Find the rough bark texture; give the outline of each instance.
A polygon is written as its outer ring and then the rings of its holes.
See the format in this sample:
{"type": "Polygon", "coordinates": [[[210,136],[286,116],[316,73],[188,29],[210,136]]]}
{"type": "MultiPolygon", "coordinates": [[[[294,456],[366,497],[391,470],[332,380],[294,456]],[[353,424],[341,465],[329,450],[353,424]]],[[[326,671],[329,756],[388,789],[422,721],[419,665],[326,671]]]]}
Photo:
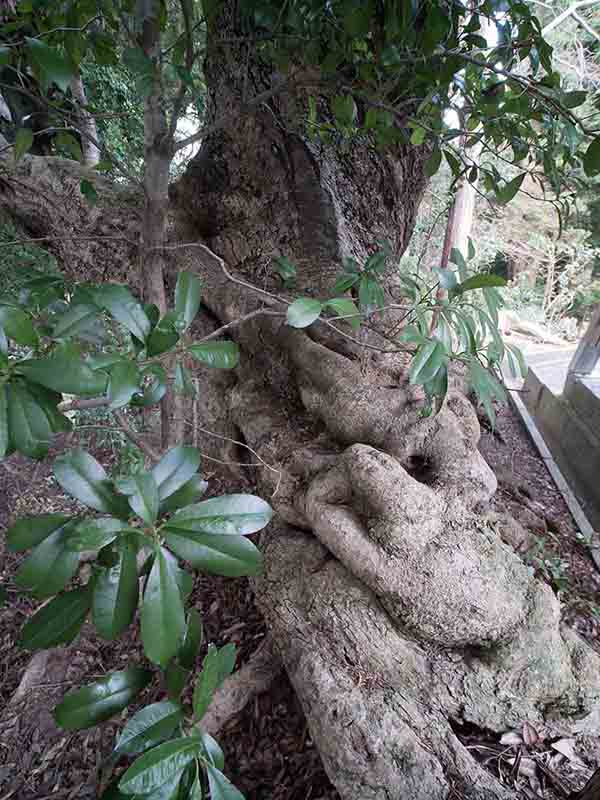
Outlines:
{"type": "MultiPolygon", "coordinates": [[[[563,733],[588,735],[600,732],[600,657],[571,631],[561,628],[559,603],[549,588],[537,580],[508,543],[514,539],[516,522],[485,511],[497,481],[477,449],[479,427],[476,414],[462,394],[452,390],[437,416],[422,417],[420,396],[408,387],[402,361],[358,356],[355,347],[313,325],[308,331],[291,330],[280,317],[257,317],[231,330],[244,351],[235,388],[222,385],[222,376],[200,371],[200,398],[211,397],[210,416],[227,431],[235,430],[271,467],[257,470],[258,482],[279,516],[264,536],[265,572],[257,587],[259,601],[298,694],[327,770],[345,800],[420,800],[458,796],[507,800],[514,795],[476,762],[454,734],[453,725],[469,722],[497,732],[529,722],[563,733]]],[[[238,276],[262,283],[265,262],[278,252],[301,264],[300,284],[324,292],[337,272],[341,254],[363,255],[384,232],[400,254],[409,237],[424,182],[419,149],[407,147],[384,156],[354,146],[343,156],[317,148],[286,127],[283,99],[240,120],[238,128],[209,137],[181,183],[173,190],[172,241],[206,238],[238,276]]],[[[26,157],[0,198],[34,232],[60,229],[59,194],[69,192],[71,177],[64,163],[26,157]],[[52,213],[41,218],[32,191],[35,174],[41,191],[53,192],[52,213]]],[[[189,245],[170,254],[172,269],[196,269],[203,277],[212,324],[227,323],[262,307],[280,310],[279,305],[228,280],[217,258],[189,245]]],[[[209,81],[213,114],[217,96],[228,110],[243,101],[242,72],[213,44],[209,81]]],[[[78,197],[67,220],[85,230],[99,224],[127,228],[133,217],[103,201],[97,209],[82,206],[78,197]]],[[[112,260],[98,243],[94,251],[122,272],[125,244],[112,260]]],[[[55,253],[72,257],[72,247],[58,241],[55,253]]]]}

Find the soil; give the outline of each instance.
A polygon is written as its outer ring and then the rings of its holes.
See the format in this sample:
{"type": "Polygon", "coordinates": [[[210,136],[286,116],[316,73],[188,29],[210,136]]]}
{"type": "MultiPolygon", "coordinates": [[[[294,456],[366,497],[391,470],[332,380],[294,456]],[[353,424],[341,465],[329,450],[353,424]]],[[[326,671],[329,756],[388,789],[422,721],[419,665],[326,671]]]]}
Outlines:
{"type": "MultiPolygon", "coordinates": [[[[133,627],[116,642],[104,642],[89,625],[69,649],[68,669],[56,682],[49,667],[43,680],[18,701],[13,698],[32,655],[16,646],[20,629],[39,604],[19,591],[12,578],[26,555],[9,553],[0,535],[0,581],[8,590],[8,600],[1,612],[0,648],[0,800],[96,798],[103,766],[125,717],[82,732],[57,731],[48,712],[67,690],[144,658],[133,627]]],[[[600,579],[585,543],[580,538],[564,502],[517,416],[510,407],[499,408],[496,429],[483,429],[481,451],[499,477],[499,489],[494,502],[496,511],[525,509],[532,534],[523,557],[554,587],[563,602],[564,619],[600,651],[600,579]]],[[[313,744],[300,705],[283,673],[270,690],[254,700],[219,738],[226,755],[226,772],[248,800],[332,800],[338,796],[325,774],[313,744]]],[[[196,576],[191,601],[203,614],[206,640],[221,644],[233,641],[238,647],[238,665],[247,660],[265,637],[264,624],[254,604],[252,588],[247,580],[196,576]]],[[[14,455],[0,464],[0,532],[19,516],[74,508],[52,477],[51,458],[38,463],[14,455]]],[[[476,730],[457,731],[467,746],[507,780],[530,792],[540,788],[510,769],[510,749],[476,730]]],[[[85,445],[106,467],[117,467],[122,456],[117,445],[110,446],[92,434],[85,445]]],[[[240,482],[214,472],[210,478],[211,494],[240,491],[240,482]]],[[[562,783],[570,789],[580,788],[591,771],[583,769],[573,777],[568,773],[562,783]]],[[[141,705],[163,698],[164,692],[153,683],[138,700],[141,705]]],[[[543,774],[549,797],[566,795],[552,794],[553,781],[543,774]]],[[[569,759],[562,758],[562,774],[572,772],[569,759]]],[[[551,764],[556,781],[561,760],[560,755],[551,764]]],[[[52,456],[70,443],[66,439],[56,444],[52,456]]],[[[530,747],[535,758],[545,749],[537,745],[530,747]]]]}

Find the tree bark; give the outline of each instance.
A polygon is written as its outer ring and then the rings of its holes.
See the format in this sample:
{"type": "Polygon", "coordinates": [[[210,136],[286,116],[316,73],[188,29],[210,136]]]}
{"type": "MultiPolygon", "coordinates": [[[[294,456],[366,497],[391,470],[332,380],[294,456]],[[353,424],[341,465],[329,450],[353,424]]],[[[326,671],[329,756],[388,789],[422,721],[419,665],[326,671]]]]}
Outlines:
{"type": "MultiPolygon", "coordinates": [[[[549,587],[536,580],[508,543],[516,522],[487,512],[497,481],[478,450],[479,424],[472,406],[454,389],[436,416],[421,416],[422,397],[409,388],[404,361],[376,354],[363,358],[358,347],[316,325],[303,332],[289,328],[281,317],[256,315],[229,331],[243,349],[235,386],[224,388],[219,375],[199,370],[200,393],[224,409],[218,423],[248,445],[270,466],[257,469],[258,485],[277,511],[277,519],[262,538],[266,570],[257,584],[258,600],[306,714],[310,729],[331,778],[345,800],[428,800],[455,796],[507,800],[515,793],[477,763],[455,733],[466,722],[497,733],[529,722],[561,734],[594,735],[600,731],[600,658],[572,631],[561,627],[559,603],[549,587]]],[[[399,257],[410,236],[425,182],[421,149],[407,145],[381,155],[363,142],[339,152],[308,140],[288,116],[304,102],[300,93],[279,98],[241,118],[237,127],[208,136],[182,181],[172,189],[171,232],[170,270],[193,269],[203,277],[206,315],[217,326],[262,309],[282,311],[278,302],[236,283],[242,279],[264,287],[277,284],[267,268],[273,255],[284,254],[299,265],[298,288],[327,296],[344,254],[361,258],[385,235],[399,257]]],[[[220,17],[208,48],[209,121],[240,106],[272,79],[221,47],[214,37],[231,30],[232,18],[220,17]]],[[[36,184],[57,206],[73,184],[63,166],[27,156],[0,191],[0,204],[41,233],[61,226],[58,211],[42,217],[31,196],[33,171],[45,178],[36,184]]],[[[85,210],[77,200],[75,217],[84,231],[95,213],[99,221],[118,219],[109,201],[85,210]]],[[[57,241],[55,253],[71,257],[69,239],[57,241]]],[[[127,250],[115,254],[118,273],[127,250]]]]}
{"type": "Polygon", "coordinates": [[[73,80],[71,84],[71,91],[74,99],[79,108],[78,117],[78,126],[81,136],[81,145],[83,156],[83,163],[89,167],[94,167],[100,162],[100,149],[98,144],[99,138],[95,120],[92,114],[86,109],[87,101],[85,90],[81,76],[77,75],[73,80]]]}

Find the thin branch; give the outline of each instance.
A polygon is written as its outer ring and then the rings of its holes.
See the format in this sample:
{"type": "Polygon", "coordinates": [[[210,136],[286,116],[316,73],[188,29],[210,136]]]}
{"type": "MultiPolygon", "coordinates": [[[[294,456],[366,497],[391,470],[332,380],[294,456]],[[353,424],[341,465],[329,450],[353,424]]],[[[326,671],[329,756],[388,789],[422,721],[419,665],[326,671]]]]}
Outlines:
{"type": "Polygon", "coordinates": [[[249,313],[231,322],[226,324],[204,337],[193,342],[196,343],[201,343],[213,340],[217,338],[230,329],[246,322],[253,318],[260,316],[272,316],[276,317],[280,316],[284,316],[284,312],[271,311],[266,309],[259,309],[249,313]]]}
{"type": "Polygon", "coordinates": [[[146,440],[131,427],[127,418],[122,410],[113,410],[113,414],[124,434],[153,462],[158,462],[160,458],[159,454],[155,452],[153,448],[148,444],[146,440]]]}
{"type": "Polygon", "coordinates": [[[82,398],[78,398],[68,401],[64,401],[58,404],[57,408],[62,414],[70,411],[77,410],[90,409],[109,406],[111,400],[105,396],[100,397],[82,398]]]}

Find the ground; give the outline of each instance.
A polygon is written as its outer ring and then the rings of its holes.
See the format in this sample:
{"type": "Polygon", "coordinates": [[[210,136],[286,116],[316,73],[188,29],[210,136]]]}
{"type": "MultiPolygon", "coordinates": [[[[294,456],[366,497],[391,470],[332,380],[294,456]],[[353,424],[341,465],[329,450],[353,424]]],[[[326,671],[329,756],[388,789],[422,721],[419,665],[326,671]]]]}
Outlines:
{"type": "MultiPolygon", "coordinates": [[[[31,655],[14,646],[19,630],[38,604],[18,592],[11,580],[23,556],[8,553],[0,536],[0,582],[8,583],[9,600],[2,612],[0,646],[0,800],[96,798],[98,774],[122,721],[117,719],[89,732],[63,733],[54,730],[49,714],[30,714],[31,694],[14,697],[31,655]]],[[[564,617],[600,652],[600,577],[563,501],[517,416],[509,406],[499,409],[495,431],[484,425],[480,448],[497,475],[500,486],[494,500],[495,510],[514,513],[529,526],[530,538],[521,545],[523,556],[562,598],[564,617]]],[[[282,674],[270,691],[256,699],[221,737],[226,753],[227,772],[249,800],[332,800],[337,796],[320,763],[296,697],[282,674]]],[[[208,641],[238,644],[240,664],[256,649],[266,631],[254,604],[251,584],[246,581],[197,576],[191,601],[202,610],[208,641]]],[[[0,532],[17,516],[63,509],[70,504],[51,476],[51,461],[36,463],[15,455],[1,463],[0,532]]],[[[90,627],[72,646],[68,674],[58,681],[52,680],[52,663],[35,691],[45,697],[49,708],[77,681],[78,685],[142,657],[131,631],[115,643],[103,642],[90,627]]],[[[590,771],[553,751],[548,744],[531,744],[529,750],[550,772],[537,769],[535,778],[547,797],[565,797],[564,789],[581,788],[590,771]]],[[[526,774],[519,779],[509,760],[518,752],[477,730],[458,731],[473,752],[511,783],[532,790],[526,774]]],[[[116,443],[91,433],[87,446],[104,464],[117,466],[122,456],[116,443]]],[[[214,473],[210,477],[211,493],[218,494],[242,488],[230,478],[214,473]]],[[[148,703],[160,698],[160,690],[155,684],[141,700],[148,703]]]]}

